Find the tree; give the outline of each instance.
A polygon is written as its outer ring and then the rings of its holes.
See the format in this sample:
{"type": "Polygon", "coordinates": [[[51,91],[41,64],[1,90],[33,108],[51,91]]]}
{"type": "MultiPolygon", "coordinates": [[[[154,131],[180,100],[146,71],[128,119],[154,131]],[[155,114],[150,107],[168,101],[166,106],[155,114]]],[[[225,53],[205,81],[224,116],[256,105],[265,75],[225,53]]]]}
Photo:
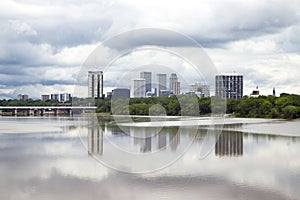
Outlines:
{"type": "Polygon", "coordinates": [[[282,110],[284,118],[289,119],[293,119],[299,117],[300,117],[300,108],[295,106],[287,106],[282,109],[282,110]]]}

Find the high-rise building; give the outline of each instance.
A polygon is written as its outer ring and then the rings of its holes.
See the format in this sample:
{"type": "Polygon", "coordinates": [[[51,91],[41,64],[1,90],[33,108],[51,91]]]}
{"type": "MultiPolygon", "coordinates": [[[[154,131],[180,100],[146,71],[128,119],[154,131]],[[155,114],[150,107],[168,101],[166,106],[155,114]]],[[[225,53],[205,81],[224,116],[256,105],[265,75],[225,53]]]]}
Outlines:
{"type": "Polygon", "coordinates": [[[60,95],[58,94],[51,94],[50,96],[51,100],[55,100],[59,101],[60,95]]]}
{"type": "Polygon", "coordinates": [[[43,101],[51,100],[50,99],[50,95],[41,95],[42,102],[43,101]]]}
{"type": "Polygon", "coordinates": [[[63,94],[59,94],[59,101],[61,102],[70,101],[71,99],[71,94],[67,93],[61,93],[63,94]]]}
{"type": "Polygon", "coordinates": [[[20,100],[24,100],[25,101],[29,99],[27,98],[29,98],[27,94],[18,94],[17,99],[20,100]]]}
{"type": "Polygon", "coordinates": [[[235,99],[239,99],[243,97],[243,76],[235,73],[231,73],[233,74],[223,74],[217,75],[215,80],[216,92],[216,96],[220,96],[223,99],[229,99],[227,98],[235,99]]]}
{"type": "Polygon", "coordinates": [[[102,98],[104,97],[103,92],[103,71],[89,71],[88,74],[88,96],[92,98],[102,98]]]}
{"type": "Polygon", "coordinates": [[[169,88],[171,92],[173,92],[174,95],[179,95],[180,93],[180,82],[179,82],[176,74],[174,73],[172,73],[170,78],[169,79],[169,88]]]}
{"type": "Polygon", "coordinates": [[[140,78],[141,78],[145,79],[146,83],[146,92],[151,92],[152,86],[151,87],[152,79],[152,73],[150,72],[140,72],[140,78]]]}
{"type": "Polygon", "coordinates": [[[125,88],[117,88],[113,90],[112,93],[112,97],[111,97],[112,99],[125,98],[130,98],[130,90],[125,88]]]}
{"type": "Polygon", "coordinates": [[[162,90],[166,90],[167,88],[167,75],[165,74],[157,74],[157,84],[156,82],[157,88],[156,86],[157,90],[157,96],[161,96],[161,92],[162,90]]]}
{"type": "Polygon", "coordinates": [[[133,98],[140,97],[145,97],[146,91],[146,81],[147,80],[139,78],[141,79],[133,79],[131,83],[131,89],[130,91],[131,95],[129,95],[133,98]]]}
{"type": "Polygon", "coordinates": [[[207,85],[197,82],[197,83],[190,85],[189,92],[191,94],[196,94],[197,96],[201,98],[204,97],[210,97],[210,87],[211,86],[207,85]]]}
{"type": "Polygon", "coordinates": [[[56,100],[60,102],[70,101],[71,100],[71,96],[73,96],[69,93],[62,93],[60,94],[56,93],[54,94],[46,95],[42,95],[42,100],[47,101],[45,100],[50,100],[48,99],[47,99],[47,95],[49,99],[49,96],[51,100],[56,100]]]}

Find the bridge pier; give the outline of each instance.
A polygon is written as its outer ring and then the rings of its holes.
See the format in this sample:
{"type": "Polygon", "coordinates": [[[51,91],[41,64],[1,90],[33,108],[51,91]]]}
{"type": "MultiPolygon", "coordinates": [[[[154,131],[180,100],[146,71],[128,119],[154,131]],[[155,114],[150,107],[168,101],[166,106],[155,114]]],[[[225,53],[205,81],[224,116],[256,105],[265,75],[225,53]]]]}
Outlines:
{"type": "Polygon", "coordinates": [[[31,109],[27,109],[27,116],[31,116],[34,115],[34,111],[31,109]]]}
{"type": "Polygon", "coordinates": [[[68,113],[70,116],[73,116],[73,112],[71,108],[70,110],[69,108],[68,113]]]}
{"type": "Polygon", "coordinates": [[[2,117],[2,109],[0,109],[0,114],[2,117]]]}
{"type": "Polygon", "coordinates": [[[40,109],[40,116],[44,116],[45,109],[41,108],[43,109],[40,109]]]}

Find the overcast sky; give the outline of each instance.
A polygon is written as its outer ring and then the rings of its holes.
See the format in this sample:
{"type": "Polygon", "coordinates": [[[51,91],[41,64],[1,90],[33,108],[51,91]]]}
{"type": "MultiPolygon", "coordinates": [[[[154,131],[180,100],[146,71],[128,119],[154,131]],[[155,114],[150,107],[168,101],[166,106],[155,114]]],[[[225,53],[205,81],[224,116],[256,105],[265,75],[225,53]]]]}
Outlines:
{"type": "MultiPolygon", "coordinates": [[[[105,40],[127,31],[142,28],[156,28],[172,30],[190,37],[199,43],[210,58],[219,72],[236,72],[244,75],[244,90],[247,95],[258,85],[262,94],[268,95],[272,93],[272,88],[275,87],[278,94],[284,92],[300,94],[300,0],[252,0],[248,1],[232,0],[187,0],[183,1],[165,0],[153,0],[149,1],[133,0],[104,0],[100,1],[70,0],[23,0],[17,1],[1,0],[0,8],[0,98],[16,98],[17,93],[24,93],[33,98],[39,98],[42,93],[64,92],[73,93],[73,86],[81,66],[94,49],[105,40]]],[[[126,66],[144,65],[151,64],[145,59],[149,57],[156,60],[166,60],[163,54],[150,52],[137,52],[143,55],[128,56],[115,62],[115,70],[124,71],[126,66]]],[[[184,70],[179,71],[175,68],[185,63],[176,62],[169,57],[163,64],[171,68],[174,66],[174,71],[184,74],[184,70]]],[[[178,41],[170,40],[168,45],[174,48],[189,48],[178,41]]],[[[112,83],[114,79],[113,75],[104,79],[107,88],[114,87],[112,83]]],[[[119,47],[114,47],[117,52],[119,47]]]]}

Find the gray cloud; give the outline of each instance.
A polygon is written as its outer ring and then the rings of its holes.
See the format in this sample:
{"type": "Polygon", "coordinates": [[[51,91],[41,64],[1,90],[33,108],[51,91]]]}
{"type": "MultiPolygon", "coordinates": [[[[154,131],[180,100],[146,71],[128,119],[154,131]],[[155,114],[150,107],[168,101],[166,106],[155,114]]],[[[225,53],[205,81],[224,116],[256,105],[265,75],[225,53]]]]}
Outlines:
{"type": "MultiPolygon", "coordinates": [[[[18,2],[12,1],[0,2],[0,73],[1,79],[0,84],[9,86],[16,86],[42,83],[46,85],[59,84],[71,84],[69,76],[56,76],[56,80],[51,76],[43,75],[44,72],[56,74],[52,71],[69,71],[74,77],[74,67],[82,64],[89,54],[96,45],[114,36],[136,28],[159,28],[172,30],[187,35],[206,48],[224,49],[234,55],[239,51],[243,54],[243,65],[248,61],[245,57],[250,52],[244,52],[244,48],[249,48],[249,40],[262,48],[268,49],[268,44],[274,44],[274,49],[268,54],[285,53],[299,53],[300,4],[297,0],[288,2],[282,0],[274,1],[253,1],[249,2],[233,1],[226,1],[221,3],[216,1],[194,1],[190,0],[176,3],[169,1],[160,2],[122,1],[77,1],[77,0],[42,2],[34,0],[23,0],[18,2]],[[234,43],[248,41],[237,47],[234,43]],[[272,41],[268,43],[261,43],[266,40],[272,41]]],[[[144,33],[122,41],[116,38],[106,45],[113,51],[129,47],[133,48],[142,44],[151,45],[155,44],[175,48],[186,48],[192,45],[184,40],[179,39],[168,33],[167,38],[164,32],[149,32],[150,29],[146,29],[144,33]]],[[[223,65],[240,65],[240,63],[233,63],[228,58],[222,59],[223,65]]],[[[256,77],[257,82],[263,84],[264,79],[258,78],[267,74],[260,73],[256,77]]],[[[255,50],[251,52],[254,59],[262,53],[255,50]]]]}

